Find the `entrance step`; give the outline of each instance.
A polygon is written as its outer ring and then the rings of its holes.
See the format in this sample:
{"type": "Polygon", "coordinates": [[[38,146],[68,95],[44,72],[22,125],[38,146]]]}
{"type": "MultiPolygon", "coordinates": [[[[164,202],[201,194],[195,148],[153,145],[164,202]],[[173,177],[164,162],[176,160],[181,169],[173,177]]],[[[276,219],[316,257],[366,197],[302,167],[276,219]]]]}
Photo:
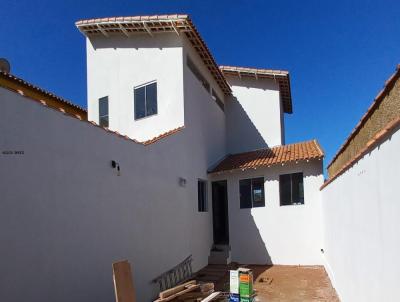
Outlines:
{"type": "Polygon", "coordinates": [[[208,263],[211,264],[229,264],[230,262],[230,246],[228,245],[214,245],[211,250],[208,259],[208,263]]]}

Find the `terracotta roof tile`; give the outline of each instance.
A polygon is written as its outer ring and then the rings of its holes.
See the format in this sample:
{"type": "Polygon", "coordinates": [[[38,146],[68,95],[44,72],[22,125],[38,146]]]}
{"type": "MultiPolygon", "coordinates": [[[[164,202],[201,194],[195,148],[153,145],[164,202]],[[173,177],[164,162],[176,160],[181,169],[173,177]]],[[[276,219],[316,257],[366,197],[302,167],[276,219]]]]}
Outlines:
{"type": "Polygon", "coordinates": [[[212,173],[235,170],[243,170],[260,167],[267,167],[273,165],[306,160],[317,159],[323,159],[324,153],[316,140],[309,141],[286,145],[263,149],[247,152],[229,155],[224,159],[214,168],[209,172],[212,173]]]}
{"type": "Polygon", "coordinates": [[[96,122],[87,120],[87,114],[85,110],[78,106],[55,95],[29,83],[13,75],[0,71],[0,87],[4,87],[9,90],[13,91],[22,95],[25,99],[36,102],[42,106],[52,109],[59,113],[69,116],[78,120],[92,125],[112,134],[144,146],[150,145],[160,140],[177,133],[184,129],[184,126],[169,130],[155,137],[145,141],[139,141],[131,138],[116,131],[110,130],[109,128],[100,126],[96,122]],[[23,88],[22,90],[16,88],[15,84],[17,84],[23,88]],[[46,101],[39,98],[40,97],[46,96],[47,100],[46,101]],[[33,95],[32,92],[38,92],[33,95]]]}
{"type": "Polygon", "coordinates": [[[82,119],[87,119],[87,114],[86,110],[79,106],[52,93],[45,90],[9,73],[4,72],[0,70],[0,86],[5,88],[16,92],[24,96],[26,96],[38,102],[39,102],[43,105],[51,107],[61,111],[62,110],[68,113],[80,115],[82,119]]]}

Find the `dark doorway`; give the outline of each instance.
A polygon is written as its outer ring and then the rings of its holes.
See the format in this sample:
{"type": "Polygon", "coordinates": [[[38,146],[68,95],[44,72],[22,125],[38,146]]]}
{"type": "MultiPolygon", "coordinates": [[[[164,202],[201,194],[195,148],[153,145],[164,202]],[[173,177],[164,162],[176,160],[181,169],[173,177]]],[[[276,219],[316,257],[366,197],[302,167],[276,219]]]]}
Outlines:
{"type": "Polygon", "coordinates": [[[227,180],[212,182],[212,198],[213,220],[213,230],[214,244],[229,244],[229,226],[228,207],[227,184],[227,180]]]}

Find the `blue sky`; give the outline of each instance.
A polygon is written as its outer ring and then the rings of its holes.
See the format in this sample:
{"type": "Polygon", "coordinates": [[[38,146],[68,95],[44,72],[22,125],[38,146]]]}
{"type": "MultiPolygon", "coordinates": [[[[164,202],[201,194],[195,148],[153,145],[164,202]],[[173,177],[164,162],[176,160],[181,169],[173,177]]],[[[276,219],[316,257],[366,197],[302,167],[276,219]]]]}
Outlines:
{"type": "Polygon", "coordinates": [[[0,15],[0,57],[6,57],[12,64],[12,73],[80,105],[86,106],[86,63],[84,38],[74,26],[75,21],[86,18],[126,15],[177,13],[189,13],[213,54],[218,64],[290,70],[294,113],[285,117],[287,143],[317,138],[326,152],[325,164],[327,164],[366,110],[386,80],[393,72],[400,59],[400,1],[277,1],[227,0],[201,1],[187,0],[183,1],[155,0],[150,1],[124,0],[79,0],[52,1],[48,0],[2,0],[0,15]]]}

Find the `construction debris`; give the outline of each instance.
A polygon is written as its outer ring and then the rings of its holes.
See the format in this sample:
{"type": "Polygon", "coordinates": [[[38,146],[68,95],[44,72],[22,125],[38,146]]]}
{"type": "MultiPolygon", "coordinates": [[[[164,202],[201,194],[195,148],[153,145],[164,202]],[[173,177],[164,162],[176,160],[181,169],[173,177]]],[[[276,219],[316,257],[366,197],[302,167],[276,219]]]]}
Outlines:
{"type": "Polygon", "coordinates": [[[160,292],[174,287],[180,284],[193,278],[192,265],[192,257],[190,254],[188,257],[174,267],[155,278],[152,282],[158,284],[160,292]]]}
{"type": "Polygon", "coordinates": [[[270,285],[272,283],[273,279],[274,278],[268,277],[261,277],[258,281],[258,282],[268,284],[266,285],[270,285]]]}
{"type": "Polygon", "coordinates": [[[185,283],[166,290],[159,293],[159,298],[153,302],[163,302],[172,301],[176,302],[181,301],[189,302],[206,301],[219,301],[223,296],[221,292],[214,292],[214,283],[198,283],[195,279],[185,283]]]}

